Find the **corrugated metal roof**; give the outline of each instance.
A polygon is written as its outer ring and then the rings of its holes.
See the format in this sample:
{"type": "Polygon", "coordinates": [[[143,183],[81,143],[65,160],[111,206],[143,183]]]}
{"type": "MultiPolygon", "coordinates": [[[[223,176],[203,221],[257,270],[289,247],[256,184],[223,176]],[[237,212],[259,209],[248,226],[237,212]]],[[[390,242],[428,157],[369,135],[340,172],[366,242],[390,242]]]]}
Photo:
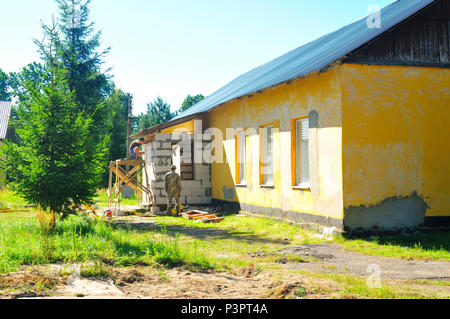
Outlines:
{"type": "Polygon", "coordinates": [[[11,110],[11,102],[7,101],[0,101],[0,139],[2,139],[6,138],[6,135],[10,116],[11,110]]]}
{"type": "Polygon", "coordinates": [[[435,1],[436,0],[398,0],[381,10],[381,28],[369,28],[367,24],[367,17],[342,28],[294,50],[246,73],[240,76],[186,111],[178,115],[174,120],[180,119],[191,115],[207,111],[214,107],[226,102],[293,79],[322,69],[360,47],[366,43],[374,39],[435,1]]]}

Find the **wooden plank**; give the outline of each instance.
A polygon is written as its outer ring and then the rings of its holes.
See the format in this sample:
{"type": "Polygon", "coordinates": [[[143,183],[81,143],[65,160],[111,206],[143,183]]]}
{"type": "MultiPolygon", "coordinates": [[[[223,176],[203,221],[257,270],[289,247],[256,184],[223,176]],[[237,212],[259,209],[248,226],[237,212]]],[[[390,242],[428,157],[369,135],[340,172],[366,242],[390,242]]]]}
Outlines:
{"type": "Polygon", "coordinates": [[[217,218],[217,216],[215,215],[201,215],[195,216],[195,214],[192,218],[193,220],[206,219],[210,219],[217,218]]]}
{"type": "Polygon", "coordinates": [[[222,217],[217,217],[215,218],[214,218],[202,220],[202,222],[207,223],[218,223],[224,220],[226,218],[222,217]]]}
{"type": "Polygon", "coordinates": [[[119,164],[117,165],[123,166],[140,165],[145,163],[145,161],[144,160],[140,160],[135,159],[131,160],[119,160],[111,163],[114,165],[119,164]]]}

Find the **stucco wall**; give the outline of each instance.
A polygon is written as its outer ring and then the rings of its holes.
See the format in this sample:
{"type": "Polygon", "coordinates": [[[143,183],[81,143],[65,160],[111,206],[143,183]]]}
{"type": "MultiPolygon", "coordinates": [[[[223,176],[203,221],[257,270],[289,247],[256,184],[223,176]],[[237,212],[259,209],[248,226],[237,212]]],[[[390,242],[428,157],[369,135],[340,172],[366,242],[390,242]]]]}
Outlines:
{"type": "Polygon", "coordinates": [[[342,187],[341,98],[339,68],[335,68],[321,74],[316,73],[306,78],[300,78],[288,84],[282,84],[251,96],[229,102],[209,112],[210,127],[218,128],[225,134],[227,128],[254,128],[257,133],[247,137],[246,175],[247,187],[235,187],[235,139],[224,137],[223,148],[226,163],[212,163],[212,199],[238,202],[243,209],[297,220],[314,221],[324,224],[342,225],[343,211],[342,187]],[[310,121],[310,164],[311,190],[303,190],[293,189],[291,177],[291,119],[309,115],[317,115],[317,121],[310,121]],[[274,134],[274,188],[261,188],[259,178],[259,162],[260,144],[258,127],[271,123],[280,131],[274,134]]]}
{"type": "Polygon", "coordinates": [[[450,176],[449,172],[450,154],[448,139],[450,131],[448,120],[450,116],[450,70],[439,68],[390,66],[366,66],[345,64],[341,66],[343,145],[343,191],[346,227],[366,227],[397,228],[414,226],[423,222],[425,217],[450,216],[450,176]]]}

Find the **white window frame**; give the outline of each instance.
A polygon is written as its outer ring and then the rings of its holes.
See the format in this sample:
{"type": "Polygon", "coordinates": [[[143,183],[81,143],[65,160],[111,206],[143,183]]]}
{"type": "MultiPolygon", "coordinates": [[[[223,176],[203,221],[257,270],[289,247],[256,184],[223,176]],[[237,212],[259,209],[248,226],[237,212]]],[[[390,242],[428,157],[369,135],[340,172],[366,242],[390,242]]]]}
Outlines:
{"type": "Polygon", "coordinates": [[[239,175],[237,177],[238,185],[245,185],[247,184],[246,179],[246,133],[245,131],[243,132],[238,132],[236,140],[237,144],[237,148],[236,149],[238,153],[237,156],[237,161],[236,165],[238,165],[238,171],[239,175]]]}
{"type": "Polygon", "coordinates": [[[274,167],[273,163],[274,157],[274,125],[268,125],[263,127],[262,128],[262,161],[263,159],[262,166],[262,186],[274,186],[274,167]],[[270,129],[271,135],[271,149],[268,153],[269,144],[268,133],[270,129]],[[266,174],[266,170],[271,170],[270,174],[266,174]],[[271,165],[268,167],[269,163],[271,165]]]}
{"type": "Polygon", "coordinates": [[[310,189],[310,174],[309,170],[310,166],[309,155],[309,145],[310,141],[309,134],[309,117],[306,117],[295,120],[295,143],[296,161],[295,165],[296,169],[296,174],[295,187],[301,189],[310,189]]]}

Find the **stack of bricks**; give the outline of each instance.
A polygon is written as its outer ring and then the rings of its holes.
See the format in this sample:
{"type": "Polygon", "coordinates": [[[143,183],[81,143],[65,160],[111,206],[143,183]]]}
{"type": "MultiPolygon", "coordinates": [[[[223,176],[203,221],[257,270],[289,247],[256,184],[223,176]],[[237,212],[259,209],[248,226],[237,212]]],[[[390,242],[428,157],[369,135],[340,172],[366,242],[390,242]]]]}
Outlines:
{"type": "MultiPolygon", "coordinates": [[[[153,196],[154,204],[161,209],[166,209],[167,203],[167,195],[164,186],[164,175],[170,171],[172,163],[172,138],[171,134],[161,134],[155,134],[155,140],[146,147],[146,162],[150,185],[153,196]]],[[[194,180],[182,180],[182,190],[180,200],[181,204],[198,205],[207,205],[211,204],[211,165],[208,163],[196,163],[194,166],[194,180]]],[[[203,147],[211,142],[203,141],[203,147]]]]}

